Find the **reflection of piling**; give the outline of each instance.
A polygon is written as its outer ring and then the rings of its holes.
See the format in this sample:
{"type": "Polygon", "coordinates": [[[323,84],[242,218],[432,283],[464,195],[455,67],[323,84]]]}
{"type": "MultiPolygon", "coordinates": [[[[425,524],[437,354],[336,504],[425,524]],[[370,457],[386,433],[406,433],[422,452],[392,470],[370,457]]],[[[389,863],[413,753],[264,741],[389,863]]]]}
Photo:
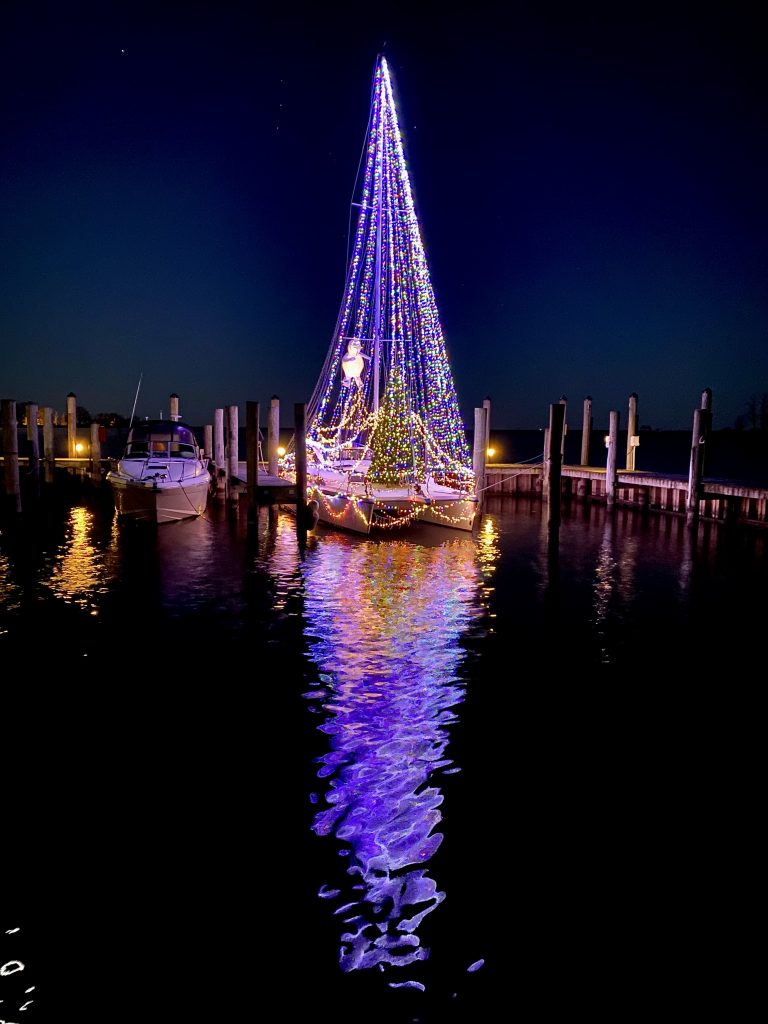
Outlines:
{"type": "Polygon", "coordinates": [[[306,403],[296,403],[294,407],[295,427],[295,473],[296,495],[296,517],[297,537],[300,544],[306,543],[307,535],[307,470],[306,441],[306,403]]]}
{"type": "Polygon", "coordinates": [[[609,428],[606,470],[606,505],[611,510],[615,505],[617,485],[617,453],[619,422],[619,414],[618,410],[612,410],[609,415],[610,423],[609,428]]]}
{"type": "Polygon", "coordinates": [[[2,422],[2,439],[4,463],[5,505],[9,512],[21,512],[21,503],[18,448],[18,432],[16,414],[16,401],[11,399],[2,399],[0,406],[2,422]]]}
{"type": "Polygon", "coordinates": [[[548,511],[548,525],[557,526],[560,521],[563,434],[565,419],[565,404],[562,402],[550,405],[549,426],[546,437],[546,445],[544,455],[544,472],[548,511]]]}

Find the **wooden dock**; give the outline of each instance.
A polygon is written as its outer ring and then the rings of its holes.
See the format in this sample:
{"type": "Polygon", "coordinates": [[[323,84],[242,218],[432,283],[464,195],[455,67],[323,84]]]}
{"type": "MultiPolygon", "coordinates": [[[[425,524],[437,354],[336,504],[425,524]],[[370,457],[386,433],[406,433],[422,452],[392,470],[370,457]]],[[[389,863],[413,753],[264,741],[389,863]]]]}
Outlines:
{"type": "MultiPolygon", "coordinates": [[[[663,512],[689,516],[689,477],[681,474],[658,474],[647,471],[617,470],[614,500],[616,504],[654,512],[663,512]]],[[[743,485],[731,482],[704,478],[700,483],[697,514],[699,518],[712,521],[736,522],[768,528],[768,489],[743,485]]],[[[487,464],[485,471],[485,493],[489,495],[514,495],[543,497],[545,467],[540,464],[487,464]]],[[[563,465],[560,469],[560,492],[562,501],[589,501],[608,504],[607,468],[563,465]]]]}
{"type": "MultiPolygon", "coordinates": [[[[572,501],[593,502],[685,516],[689,524],[699,519],[768,528],[768,488],[704,476],[704,453],[712,423],[712,392],[708,387],[702,392],[700,406],[694,410],[688,475],[636,469],[637,394],[630,394],[626,450],[619,451],[619,411],[611,410],[609,432],[605,437],[607,466],[564,465],[567,398],[549,406],[549,427],[544,430],[544,454],[542,463],[487,463],[491,400],[475,409],[473,463],[481,509],[485,495],[529,496],[546,502],[549,523],[558,522],[561,503],[572,501]]],[[[262,434],[259,402],[246,402],[246,461],[239,461],[237,405],[214,410],[214,423],[204,426],[204,447],[213,465],[215,497],[247,500],[253,510],[260,505],[281,504],[297,507],[297,531],[305,538],[308,512],[306,501],[306,404],[294,404],[295,483],[279,476],[280,403],[276,395],[269,402],[266,437],[262,434]]],[[[67,395],[66,444],[63,451],[54,434],[53,409],[42,408],[42,458],[40,453],[38,407],[32,403],[26,406],[26,426],[18,429],[15,400],[1,400],[2,443],[0,450],[3,507],[21,512],[21,478],[52,481],[55,471],[97,482],[110,466],[101,456],[101,429],[97,423],[81,429],[76,426],[76,395],[67,395]]],[[[587,462],[591,429],[591,398],[584,399],[581,459],[587,462]]],[[[178,394],[170,395],[172,417],[178,418],[178,394]]]]}

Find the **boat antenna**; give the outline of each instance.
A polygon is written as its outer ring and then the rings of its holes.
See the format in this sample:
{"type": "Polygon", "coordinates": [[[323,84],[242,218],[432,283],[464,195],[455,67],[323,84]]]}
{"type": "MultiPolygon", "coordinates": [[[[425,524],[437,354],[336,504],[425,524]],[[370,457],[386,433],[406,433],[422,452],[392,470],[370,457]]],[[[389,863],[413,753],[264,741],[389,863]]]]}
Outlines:
{"type": "Polygon", "coordinates": [[[143,377],[143,370],[140,375],[139,380],[137,387],[133,405],[132,412],[129,424],[129,430],[132,425],[135,413],[136,406],[138,398],[139,391],[143,377]]]}

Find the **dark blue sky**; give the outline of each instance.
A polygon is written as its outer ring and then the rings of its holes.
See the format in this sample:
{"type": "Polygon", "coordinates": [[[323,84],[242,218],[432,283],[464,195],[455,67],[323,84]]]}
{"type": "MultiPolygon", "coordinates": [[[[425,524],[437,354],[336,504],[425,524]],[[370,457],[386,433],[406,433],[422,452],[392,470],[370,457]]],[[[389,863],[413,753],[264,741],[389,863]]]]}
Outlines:
{"type": "Polygon", "coordinates": [[[365,133],[375,58],[383,49],[393,71],[417,206],[463,414],[471,427],[473,407],[490,395],[495,427],[541,427],[548,421],[548,404],[568,395],[570,419],[580,426],[582,398],[592,395],[596,426],[616,407],[625,423],[628,393],[638,392],[640,423],[660,428],[688,428],[703,387],[713,388],[715,427],[732,426],[752,396],[768,391],[767,76],[761,25],[746,5],[693,6],[473,4],[454,14],[444,5],[313,5],[310,14],[291,4],[284,14],[227,4],[9,4],[4,13],[0,55],[2,134],[0,185],[0,396],[64,409],[69,390],[91,412],[130,412],[140,374],[139,415],[157,415],[177,391],[183,417],[195,424],[211,422],[215,407],[280,396],[285,426],[292,422],[293,402],[308,400],[333,332],[343,288],[351,199],[365,133]]]}

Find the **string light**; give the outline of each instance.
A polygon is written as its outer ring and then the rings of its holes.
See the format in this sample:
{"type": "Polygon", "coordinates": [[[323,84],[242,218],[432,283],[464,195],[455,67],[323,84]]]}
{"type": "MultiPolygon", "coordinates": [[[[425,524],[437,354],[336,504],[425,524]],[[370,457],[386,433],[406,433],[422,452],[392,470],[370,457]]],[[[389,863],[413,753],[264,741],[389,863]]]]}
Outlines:
{"type": "MultiPolygon", "coordinates": [[[[345,285],[332,342],[307,409],[307,442],[311,483],[328,493],[329,469],[345,487],[320,514],[340,519],[344,501],[375,500],[376,524],[405,521],[425,515],[441,517],[435,509],[456,503],[456,516],[445,515],[446,522],[464,522],[466,498],[474,492],[475,478],[414,203],[387,60],[381,57],[376,69],[358,215],[345,285]],[[351,387],[341,362],[349,355],[350,342],[359,343],[364,364],[351,387]],[[439,506],[429,499],[429,491],[439,487],[457,492],[439,506]],[[396,487],[406,490],[396,507],[380,491],[396,487]]],[[[283,470],[293,471],[291,452],[282,461],[283,470]]]]}

